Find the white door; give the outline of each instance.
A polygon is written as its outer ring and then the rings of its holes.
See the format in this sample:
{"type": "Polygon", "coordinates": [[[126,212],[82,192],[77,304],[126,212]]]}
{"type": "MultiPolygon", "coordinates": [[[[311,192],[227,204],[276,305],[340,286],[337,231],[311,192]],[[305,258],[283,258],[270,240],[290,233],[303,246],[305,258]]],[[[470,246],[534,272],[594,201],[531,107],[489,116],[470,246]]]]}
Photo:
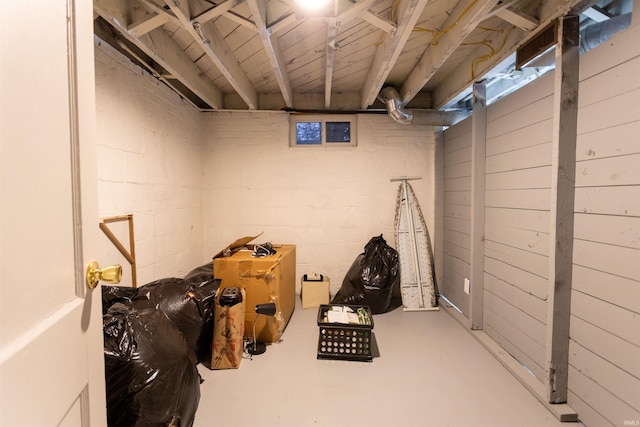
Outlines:
{"type": "Polygon", "coordinates": [[[95,141],[95,112],[92,15],[92,2],[84,0],[21,0],[3,2],[0,18],[0,243],[0,426],[101,426],[106,424],[100,287],[89,291],[84,282],[85,267],[95,252],[98,229],[95,141]]]}

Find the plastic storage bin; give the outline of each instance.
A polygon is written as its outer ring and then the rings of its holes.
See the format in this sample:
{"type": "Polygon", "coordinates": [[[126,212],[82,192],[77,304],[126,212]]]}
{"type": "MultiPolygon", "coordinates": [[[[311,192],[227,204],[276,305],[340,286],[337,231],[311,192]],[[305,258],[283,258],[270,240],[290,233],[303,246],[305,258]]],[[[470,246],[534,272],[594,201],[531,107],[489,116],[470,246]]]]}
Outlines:
{"type": "Polygon", "coordinates": [[[371,362],[373,360],[372,349],[372,340],[373,318],[370,308],[367,306],[351,305],[335,305],[329,304],[319,306],[317,322],[319,327],[319,335],[317,353],[317,359],[327,359],[371,362]],[[333,306],[350,307],[355,313],[359,309],[365,309],[371,324],[365,325],[361,324],[341,323],[330,322],[325,319],[325,315],[333,306]]]}

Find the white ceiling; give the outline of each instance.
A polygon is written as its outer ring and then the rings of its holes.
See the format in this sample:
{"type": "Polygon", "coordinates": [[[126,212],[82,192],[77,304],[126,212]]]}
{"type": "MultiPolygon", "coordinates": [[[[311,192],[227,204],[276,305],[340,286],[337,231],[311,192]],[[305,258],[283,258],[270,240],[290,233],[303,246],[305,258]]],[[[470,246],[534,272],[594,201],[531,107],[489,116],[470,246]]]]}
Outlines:
{"type": "Polygon", "coordinates": [[[391,86],[397,90],[402,104],[414,108],[437,109],[448,104],[557,18],[571,12],[580,13],[594,2],[575,0],[333,0],[321,13],[314,15],[299,8],[294,0],[94,0],[96,34],[150,71],[202,110],[239,109],[262,110],[333,111],[360,111],[385,107],[377,99],[381,88],[391,86]]]}

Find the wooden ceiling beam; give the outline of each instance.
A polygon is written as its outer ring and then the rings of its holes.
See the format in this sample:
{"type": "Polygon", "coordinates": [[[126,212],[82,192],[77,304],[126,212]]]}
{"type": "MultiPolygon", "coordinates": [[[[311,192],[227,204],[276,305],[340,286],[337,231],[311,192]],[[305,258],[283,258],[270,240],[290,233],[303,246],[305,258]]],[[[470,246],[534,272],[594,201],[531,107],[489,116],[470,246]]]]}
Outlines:
{"type": "Polygon", "coordinates": [[[496,15],[505,21],[510,23],[526,31],[532,31],[539,25],[539,21],[535,18],[521,12],[515,11],[507,7],[503,7],[496,11],[496,15]]]}
{"type": "Polygon", "coordinates": [[[170,36],[160,29],[152,31],[140,36],[132,35],[127,29],[127,8],[132,3],[128,0],[94,0],[94,11],[107,21],[129,41],[135,45],[177,79],[210,106],[215,109],[223,108],[223,100],[222,93],[204,76],[199,68],[174,41],[170,36]]]}
{"type": "Polygon", "coordinates": [[[403,104],[409,102],[425,85],[448,59],[466,38],[482,21],[496,4],[498,0],[462,0],[457,5],[432,40],[428,45],[417,64],[411,72],[399,91],[403,104]]]}
{"type": "Polygon", "coordinates": [[[422,12],[428,1],[429,0],[400,0],[397,10],[397,17],[396,21],[397,29],[394,34],[387,34],[382,43],[376,50],[370,72],[367,76],[362,91],[361,108],[365,109],[375,101],[385,81],[408,39],[422,12]]]}
{"type": "Polygon", "coordinates": [[[198,21],[201,25],[223,15],[224,17],[250,29],[253,31],[257,31],[256,24],[252,21],[232,11],[232,9],[246,0],[225,0],[219,4],[193,17],[192,21],[198,21]]]}
{"type": "Polygon", "coordinates": [[[226,0],[213,7],[195,16],[192,20],[199,22],[201,25],[222,15],[228,12],[233,8],[243,2],[245,0],[226,0]]]}
{"type": "Polygon", "coordinates": [[[293,108],[293,93],[285,62],[283,58],[277,37],[268,30],[266,19],[266,5],[264,1],[260,0],[247,0],[248,5],[258,33],[267,56],[269,60],[285,102],[287,108],[293,108]]]}
{"type": "Polygon", "coordinates": [[[372,25],[385,32],[389,34],[393,34],[397,29],[396,25],[392,22],[381,17],[380,16],[369,11],[367,11],[362,15],[362,19],[372,25]]]}
{"type": "Polygon", "coordinates": [[[363,14],[367,13],[369,8],[379,0],[359,0],[354,4],[350,6],[345,10],[337,16],[338,24],[343,25],[353,19],[358,18],[362,18],[363,14]]]}
{"type": "Polygon", "coordinates": [[[371,12],[368,9],[379,0],[360,0],[349,7],[337,16],[337,25],[341,26],[356,18],[363,20],[387,33],[392,33],[396,31],[396,25],[392,22],[381,17],[376,14],[371,12]]]}
{"type": "Polygon", "coordinates": [[[477,80],[481,78],[520,47],[530,41],[541,30],[558,18],[564,16],[570,12],[575,13],[575,9],[581,10],[589,5],[589,0],[555,0],[543,2],[539,13],[539,24],[534,31],[525,33],[521,30],[516,28],[508,33],[494,35],[491,44],[495,46],[502,46],[501,50],[497,51],[495,55],[483,61],[477,59],[486,56],[486,49],[482,50],[478,49],[475,53],[468,55],[466,60],[444,79],[433,92],[433,108],[439,108],[451,101],[477,80]]]}
{"type": "Polygon", "coordinates": [[[246,74],[243,70],[219,31],[213,23],[209,23],[201,24],[199,21],[191,19],[189,2],[182,0],[164,0],[174,14],[178,19],[182,28],[186,30],[201,47],[205,53],[212,61],[223,75],[244,101],[247,105],[249,109],[258,109],[258,98],[255,89],[246,74]]]}
{"type": "Polygon", "coordinates": [[[336,45],[336,41],[338,30],[338,23],[337,19],[330,19],[327,24],[326,39],[325,68],[325,101],[324,105],[326,110],[330,109],[334,64],[336,45]]]}
{"type": "Polygon", "coordinates": [[[136,22],[128,26],[127,30],[131,35],[135,37],[139,37],[161,26],[169,20],[168,16],[165,14],[155,14],[155,15],[145,20],[136,22]]]}

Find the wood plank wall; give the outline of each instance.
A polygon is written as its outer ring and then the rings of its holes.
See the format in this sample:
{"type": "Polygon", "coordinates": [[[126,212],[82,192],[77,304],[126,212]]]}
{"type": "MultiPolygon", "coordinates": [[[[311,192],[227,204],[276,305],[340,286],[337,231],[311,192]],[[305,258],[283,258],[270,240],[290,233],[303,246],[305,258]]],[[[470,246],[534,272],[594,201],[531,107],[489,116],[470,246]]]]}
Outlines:
{"type": "Polygon", "coordinates": [[[439,285],[439,292],[452,302],[467,318],[469,314],[469,295],[464,292],[464,279],[470,277],[471,185],[471,130],[472,120],[469,118],[449,129],[445,134],[444,147],[443,194],[443,272],[441,281],[439,285]]]}
{"type": "Polygon", "coordinates": [[[569,373],[569,403],[588,426],[622,426],[640,422],[640,46],[637,42],[640,32],[637,5],[632,26],[600,47],[581,56],[576,167],[573,279],[571,314],[569,373]]]}
{"type": "MultiPolygon", "coordinates": [[[[639,425],[640,419],[640,47],[639,2],[635,2],[635,14],[632,26],[581,57],[576,170],[574,247],[569,364],[568,404],[578,412],[579,419],[587,426],[639,425]]],[[[489,107],[488,114],[486,166],[484,331],[542,381],[544,377],[548,276],[550,179],[553,99],[553,72],[489,107]]],[[[469,211],[471,120],[468,119],[444,131],[444,228],[443,278],[440,291],[467,314],[468,300],[462,291],[464,275],[469,272],[469,211]]]]}
{"type": "Polygon", "coordinates": [[[506,98],[488,107],[486,167],[484,331],[530,370],[542,381],[544,377],[546,326],[546,305],[548,281],[549,220],[553,99],[553,73],[549,73],[531,85],[521,89],[515,97],[506,98]]]}

